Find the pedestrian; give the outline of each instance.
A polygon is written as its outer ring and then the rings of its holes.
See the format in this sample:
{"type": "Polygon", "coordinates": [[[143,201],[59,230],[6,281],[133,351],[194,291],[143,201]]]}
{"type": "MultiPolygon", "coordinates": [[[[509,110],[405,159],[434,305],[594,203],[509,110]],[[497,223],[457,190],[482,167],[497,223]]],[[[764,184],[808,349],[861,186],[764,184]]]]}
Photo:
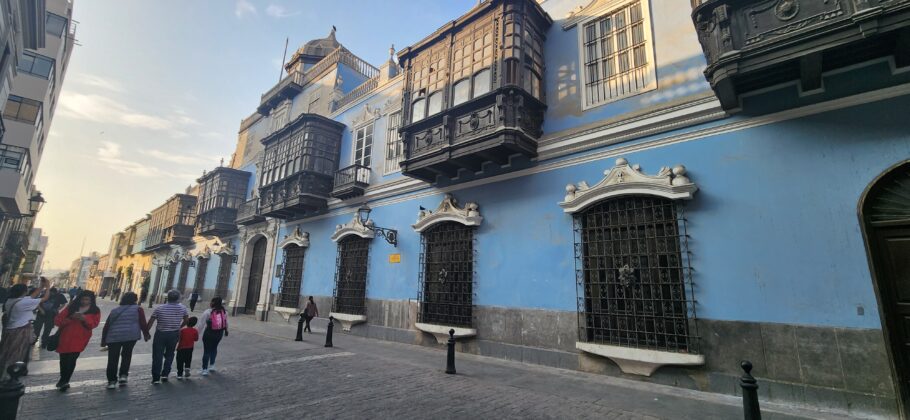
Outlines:
{"type": "Polygon", "coordinates": [[[135,293],[127,292],[123,296],[118,307],[112,310],[107,318],[102,334],[101,345],[108,347],[108,360],[106,374],[108,382],[107,389],[116,389],[119,381],[120,386],[126,385],[128,378],[132,354],[136,342],[142,337],[147,342],[150,338],[149,329],[144,311],[138,303],[138,299],[135,293]],[[119,364],[119,377],[118,374],[118,362],[119,364]]]}
{"type": "Polygon", "coordinates": [[[202,321],[199,328],[203,330],[202,336],[203,346],[202,368],[201,375],[205,376],[215,371],[215,363],[218,346],[222,338],[228,336],[228,326],[226,310],[223,305],[223,300],[219,297],[215,297],[211,300],[210,307],[202,315],[202,321]]]}
{"type": "Polygon", "coordinates": [[[199,294],[195,289],[191,294],[189,302],[190,306],[190,310],[193,311],[195,310],[195,307],[200,298],[199,294]]]}
{"type": "Polygon", "coordinates": [[[70,301],[71,301],[75,298],[78,291],[78,289],[74,286],[69,289],[68,293],[70,297],[70,301]]]}
{"type": "Polygon", "coordinates": [[[33,342],[33,335],[34,331],[31,323],[34,317],[34,312],[40,304],[46,302],[50,295],[46,293],[43,298],[38,298],[40,292],[45,291],[49,288],[49,281],[41,276],[40,286],[29,295],[25,295],[28,288],[25,284],[17,284],[10,287],[8,300],[4,303],[4,313],[2,319],[3,329],[2,338],[0,338],[0,380],[7,375],[7,367],[17,362],[27,362],[29,348],[33,342]]]}
{"type": "Polygon", "coordinates": [[[191,361],[195,342],[199,340],[199,334],[196,327],[198,319],[195,317],[190,317],[187,322],[185,327],[180,330],[180,337],[177,349],[176,359],[177,365],[177,380],[189,379],[190,375],[191,361]]]}
{"type": "Polygon", "coordinates": [[[179,340],[179,330],[186,322],[188,318],[188,312],[186,307],[180,303],[181,296],[178,291],[173,289],[167,292],[167,302],[155,308],[149,322],[149,329],[157,320],[158,324],[153,339],[152,364],[152,384],[159,384],[163,382],[167,382],[174,358],[175,351],[179,340]]]}
{"type": "Polygon", "coordinates": [[[67,304],[66,298],[55,288],[51,288],[47,293],[50,295],[48,299],[38,307],[38,313],[35,318],[34,323],[34,332],[36,341],[40,336],[40,347],[45,348],[47,340],[54,326],[54,320],[60,309],[67,304]]]}
{"type": "Polygon", "coordinates": [[[54,324],[60,328],[59,344],[56,350],[60,358],[60,378],[56,385],[61,392],[69,389],[69,382],[76,366],[76,362],[79,356],[85,349],[92,335],[92,330],[100,324],[101,314],[96,304],[94,292],[89,291],[81,291],[57,316],[54,324]]]}
{"type": "Polygon", "coordinates": [[[309,296],[304,310],[305,326],[304,331],[312,333],[310,326],[310,321],[319,315],[318,309],[313,299],[313,296],[309,296]]]}

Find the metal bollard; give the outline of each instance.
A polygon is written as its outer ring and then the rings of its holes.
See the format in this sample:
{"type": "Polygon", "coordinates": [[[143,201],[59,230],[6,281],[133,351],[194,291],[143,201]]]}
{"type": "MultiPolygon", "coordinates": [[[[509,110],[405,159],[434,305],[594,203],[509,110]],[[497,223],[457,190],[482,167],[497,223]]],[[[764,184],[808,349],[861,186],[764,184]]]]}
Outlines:
{"type": "Polygon", "coordinates": [[[7,373],[11,376],[7,380],[0,383],[0,419],[5,419],[16,420],[20,399],[25,392],[25,386],[18,380],[25,369],[25,363],[21,362],[17,362],[7,368],[7,373]]]}
{"type": "Polygon", "coordinates": [[[761,420],[761,415],[757,393],[758,387],[756,379],[750,374],[753,367],[752,363],[748,361],[742,361],[741,366],[745,373],[741,378],[740,386],[742,387],[743,398],[744,420],[761,420]]]}
{"type": "Polygon", "coordinates": [[[325,346],[323,347],[333,347],[332,337],[333,331],[334,318],[331,315],[329,318],[329,322],[327,326],[326,339],[325,346]]]}
{"type": "Polygon", "coordinates": [[[454,336],[455,330],[451,328],[449,332],[450,337],[447,343],[447,365],[445,373],[450,374],[456,374],[455,363],[455,341],[454,336]]]}
{"type": "Polygon", "coordinates": [[[299,315],[299,319],[298,323],[296,336],[295,341],[303,341],[302,332],[303,332],[304,318],[304,313],[300,313],[299,315]]]}

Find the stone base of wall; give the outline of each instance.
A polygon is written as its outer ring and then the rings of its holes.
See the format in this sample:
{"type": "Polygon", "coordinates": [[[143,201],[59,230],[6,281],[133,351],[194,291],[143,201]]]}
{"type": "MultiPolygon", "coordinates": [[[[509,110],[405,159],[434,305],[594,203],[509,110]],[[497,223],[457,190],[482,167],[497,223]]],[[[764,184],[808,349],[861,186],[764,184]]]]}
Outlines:
{"type": "MultiPolygon", "coordinates": [[[[874,329],[854,329],[699,319],[697,324],[701,352],[705,357],[705,365],[693,367],[663,366],[650,377],[624,374],[611,359],[576,351],[577,314],[573,312],[493,307],[475,307],[474,318],[477,337],[458,341],[456,349],[462,352],[553,367],[617,376],[629,379],[732,395],[740,395],[741,360],[750,360],[754,366],[753,375],[758,379],[760,400],[840,410],[854,415],[897,416],[898,408],[882,331],[874,329]]],[[[353,326],[350,334],[363,337],[431,347],[440,346],[432,335],[415,329],[418,307],[417,301],[367,300],[367,322],[353,326]]],[[[331,309],[332,297],[314,297],[321,316],[327,317],[331,309]]],[[[268,319],[273,322],[296,322],[296,318],[287,321],[272,310],[268,319]]],[[[326,324],[326,319],[317,319],[312,323],[323,328],[326,324]]],[[[342,333],[337,324],[335,334],[342,333]]]]}

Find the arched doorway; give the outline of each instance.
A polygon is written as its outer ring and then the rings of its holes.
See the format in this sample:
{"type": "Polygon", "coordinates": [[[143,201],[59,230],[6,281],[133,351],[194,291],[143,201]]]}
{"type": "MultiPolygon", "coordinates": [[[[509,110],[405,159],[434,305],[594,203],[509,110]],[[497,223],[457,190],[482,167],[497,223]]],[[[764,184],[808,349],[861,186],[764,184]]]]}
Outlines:
{"type": "Polygon", "coordinates": [[[866,236],[873,279],[878,297],[884,332],[897,384],[897,393],[904,418],[910,418],[910,160],[888,171],[872,184],[862,201],[861,216],[866,236]]]}
{"type": "Polygon", "coordinates": [[[267,241],[265,237],[260,237],[253,245],[252,257],[247,284],[247,290],[244,308],[244,313],[249,314],[255,314],[256,308],[259,301],[261,287],[263,276],[263,271],[266,258],[266,253],[267,241]]]}

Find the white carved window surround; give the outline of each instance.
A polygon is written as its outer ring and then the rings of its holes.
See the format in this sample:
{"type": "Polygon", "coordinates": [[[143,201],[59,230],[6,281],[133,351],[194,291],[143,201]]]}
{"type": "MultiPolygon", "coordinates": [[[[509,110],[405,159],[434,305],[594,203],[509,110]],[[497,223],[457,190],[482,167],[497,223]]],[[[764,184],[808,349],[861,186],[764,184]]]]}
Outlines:
{"type": "Polygon", "coordinates": [[[358,305],[350,305],[351,302],[361,303],[365,305],[366,266],[369,260],[369,248],[359,250],[363,252],[345,253],[351,251],[359,245],[351,241],[372,240],[375,235],[374,231],[368,227],[373,225],[372,220],[367,220],[366,224],[360,222],[359,214],[355,212],[350,222],[337,225],[331,239],[338,244],[335,278],[335,287],[333,307],[330,315],[341,324],[344,331],[350,331],[353,325],[366,322],[367,316],[361,311],[352,311],[344,308],[358,305]],[[339,309],[339,302],[343,298],[348,305],[344,305],[339,309]]]}
{"type": "Polygon", "coordinates": [[[567,29],[577,26],[578,35],[583,109],[588,109],[652,90],[657,89],[656,67],[650,9],[650,0],[594,0],[586,6],[576,10],[569,17],[562,28],[567,29]]]}
{"type": "Polygon", "coordinates": [[[567,185],[565,201],[559,203],[565,212],[573,215],[575,237],[577,278],[584,280],[578,285],[579,336],[575,348],[585,352],[611,358],[625,373],[649,376],[662,365],[704,365],[704,355],[699,355],[695,312],[684,207],[679,201],[692,199],[697,187],[686,175],[685,166],[662,167],[656,175],[645,174],[638,165],[631,165],[623,158],[618,158],[614,167],[604,172],[604,177],[592,187],[585,182],[567,185]]]}
{"type": "Polygon", "coordinates": [[[374,126],[373,122],[369,122],[369,123],[358,128],[354,132],[352,152],[353,152],[352,163],[356,165],[360,165],[369,168],[371,167],[371,160],[374,132],[374,126]]]}
{"type": "Polygon", "coordinates": [[[398,130],[401,122],[401,111],[397,111],[388,115],[388,125],[386,141],[386,152],[384,168],[384,175],[395,173],[400,171],[400,163],[403,158],[403,144],[401,136],[398,130]]]}
{"type": "Polygon", "coordinates": [[[299,305],[300,293],[302,289],[303,272],[305,252],[310,244],[308,232],[302,232],[298,225],[292,233],[288,234],[277,246],[283,250],[283,261],[279,270],[281,279],[278,300],[275,310],[283,315],[287,313],[294,313],[299,305]]]}

